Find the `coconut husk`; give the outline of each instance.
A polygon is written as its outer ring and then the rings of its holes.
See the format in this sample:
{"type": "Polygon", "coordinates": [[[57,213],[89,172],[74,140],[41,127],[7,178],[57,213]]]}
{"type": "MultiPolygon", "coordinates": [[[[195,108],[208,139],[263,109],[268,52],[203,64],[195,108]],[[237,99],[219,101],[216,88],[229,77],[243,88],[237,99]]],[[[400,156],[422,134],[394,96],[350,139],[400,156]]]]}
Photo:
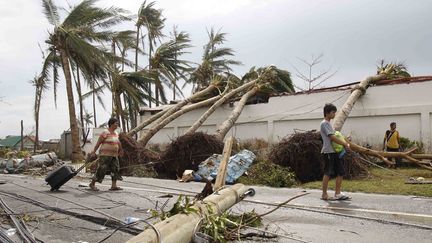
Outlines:
{"type": "Polygon", "coordinates": [[[200,132],[197,132],[190,135],[181,136],[172,141],[167,147],[167,148],[161,157],[161,163],[156,167],[159,174],[165,173],[165,178],[176,179],[182,176],[184,170],[189,169],[196,171],[200,163],[209,157],[214,154],[221,154],[224,146],[223,142],[216,138],[215,136],[200,132]]]}
{"type": "Polygon", "coordinates": [[[134,170],[141,170],[143,169],[138,167],[149,167],[145,170],[153,171],[153,166],[158,163],[160,159],[160,155],[157,153],[148,149],[146,149],[144,145],[139,143],[133,138],[124,133],[119,135],[119,139],[122,145],[123,151],[124,151],[124,155],[120,157],[120,173],[123,175],[134,175],[134,170]]]}
{"type": "MultiPolygon", "coordinates": [[[[322,143],[320,133],[316,132],[316,129],[311,131],[301,132],[297,132],[290,136],[283,139],[270,150],[269,156],[269,160],[276,164],[290,168],[295,173],[297,180],[304,183],[312,181],[321,180],[323,175],[324,159],[321,153],[322,143]]],[[[362,164],[357,154],[348,151],[344,158],[344,166],[346,174],[345,178],[349,179],[363,176],[368,174],[366,165],[362,164]]]]}

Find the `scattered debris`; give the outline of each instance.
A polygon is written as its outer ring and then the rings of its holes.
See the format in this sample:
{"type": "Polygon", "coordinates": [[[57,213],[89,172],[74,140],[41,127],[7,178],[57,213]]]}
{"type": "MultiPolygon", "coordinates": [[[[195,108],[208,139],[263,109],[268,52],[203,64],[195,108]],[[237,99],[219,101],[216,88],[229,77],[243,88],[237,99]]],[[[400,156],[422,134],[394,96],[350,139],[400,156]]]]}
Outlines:
{"type": "MultiPolygon", "coordinates": [[[[246,172],[256,157],[254,153],[245,149],[234,155],[230,157],[228,162],[227,169],[226,182],[232,184],[241,176],[246,172]]],[[[218,170],[222,157],[222,155],[217,155],[215,154],[199,164],[197,174],[201,176],[210,180],[216,178],[218,170]]]]}

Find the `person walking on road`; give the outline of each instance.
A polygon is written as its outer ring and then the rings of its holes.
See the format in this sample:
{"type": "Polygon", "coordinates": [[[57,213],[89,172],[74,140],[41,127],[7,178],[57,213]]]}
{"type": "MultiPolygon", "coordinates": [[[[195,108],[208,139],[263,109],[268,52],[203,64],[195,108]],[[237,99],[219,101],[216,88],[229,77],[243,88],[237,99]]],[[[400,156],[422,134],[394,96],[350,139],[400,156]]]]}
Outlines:
{"type": "Polygon", "coordinates": [[[116,130],[119,126],[119,121],[115,118],[110,118],[108,122],[108,129],[102,132],[91,154],[94,155],[100,146],[99,153],[99,164],[95,174],[91,181],[89,185],[90,189],[94,191],[99,191],[95,184],[97,182],[101,183],[103,180],[107,171],[110,171],[111,173],[112,184],[110,190],[121,190],[123,189],[117,186],[117,180],[123,180],[119,172],[119,161],[118,156],[123,156],[123,150],[117,134],[116,130]]]}
{"type": "Polygon", "coordinates": [[[331,143],[334,142],[343,146],[344,146],[347,151],[350,149],[350,145],[344,140],[340,139],[335,136],[335,132],[330,122],[335,116],[337,109],[333,104],[325,104],[323,111],[324,111],[324,119],[320,125],[320,132],[323,142],[323,146],[321,152],[323,154],[325,163],[324,170],[324,174],[322,182],[322,194],[321,199],[325,200],[329,200],[333,199],[338,200],[347,200],[351,198],[344,194],[341,191],[342,180],[345,173],[343,165],[343,158],[338,155],[335,151],[331,143]],[[335,197],[329,197],[327,191],[328,187],[328,183],[331,177],[336,175],[335,197]]]}

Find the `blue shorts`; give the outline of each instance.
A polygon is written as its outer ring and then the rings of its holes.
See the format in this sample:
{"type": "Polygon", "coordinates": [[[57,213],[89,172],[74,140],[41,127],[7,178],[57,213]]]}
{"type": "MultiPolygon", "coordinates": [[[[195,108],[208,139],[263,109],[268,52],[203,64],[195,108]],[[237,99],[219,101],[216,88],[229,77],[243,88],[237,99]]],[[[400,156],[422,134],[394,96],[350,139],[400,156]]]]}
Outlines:
{"type": "Polygon", "coordinates": [[[339,158],[339,154],[337,153],[328,153],[323,155],[325,163],[324,166],[324,175],[330,176],[343,176],[345,175],[345,171],[343,166],[343,162],[344,162],[342,158],[339,158]]]}

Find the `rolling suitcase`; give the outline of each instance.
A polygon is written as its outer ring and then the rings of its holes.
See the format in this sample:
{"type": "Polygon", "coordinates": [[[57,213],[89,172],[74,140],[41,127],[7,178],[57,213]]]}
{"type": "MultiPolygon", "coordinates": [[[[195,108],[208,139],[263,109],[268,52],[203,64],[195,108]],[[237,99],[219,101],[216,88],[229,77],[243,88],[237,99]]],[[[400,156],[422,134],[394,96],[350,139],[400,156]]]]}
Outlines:
{"type": "Polygon", "coordinates": [[[87,164],[86,162],[84,165],[79,168],[75,171],[72,167],[65,165],[62,166],[53,171],[49,174],[46,176],[45,180],[51,187],[50,191],[54,191],[57,190],[63,185],[80,172],[87,164]]]}

